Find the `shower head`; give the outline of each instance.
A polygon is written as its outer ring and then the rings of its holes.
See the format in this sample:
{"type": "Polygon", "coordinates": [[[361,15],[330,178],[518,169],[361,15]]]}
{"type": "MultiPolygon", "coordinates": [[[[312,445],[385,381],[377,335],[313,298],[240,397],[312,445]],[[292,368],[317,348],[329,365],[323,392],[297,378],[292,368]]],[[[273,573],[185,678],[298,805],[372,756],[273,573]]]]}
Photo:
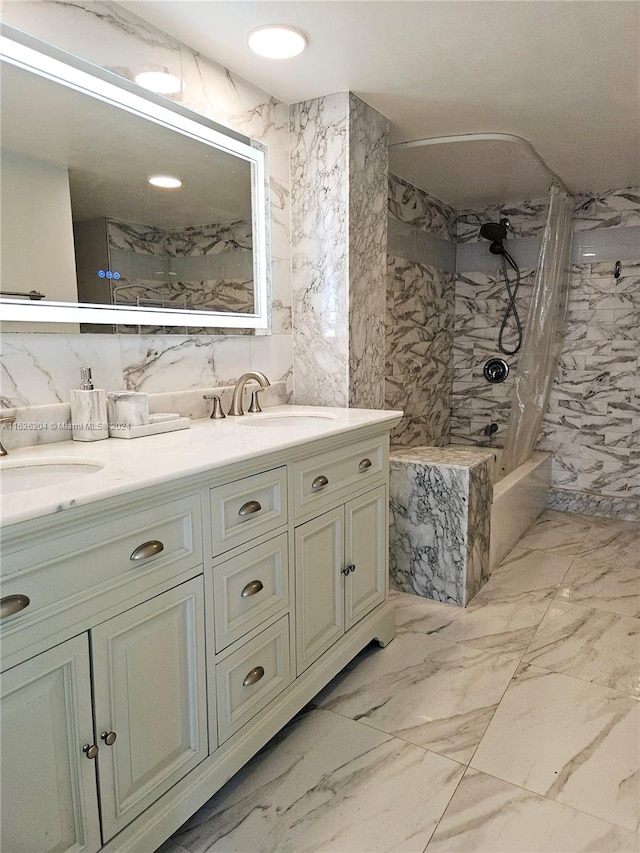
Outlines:
{"type": "Polygon", "coordinates": [[[507,237],[507,228],[501,223],[495,223],[489,222],[482,225],[480,229],[480,236],[493,242],[501,242],[507,237]]]}

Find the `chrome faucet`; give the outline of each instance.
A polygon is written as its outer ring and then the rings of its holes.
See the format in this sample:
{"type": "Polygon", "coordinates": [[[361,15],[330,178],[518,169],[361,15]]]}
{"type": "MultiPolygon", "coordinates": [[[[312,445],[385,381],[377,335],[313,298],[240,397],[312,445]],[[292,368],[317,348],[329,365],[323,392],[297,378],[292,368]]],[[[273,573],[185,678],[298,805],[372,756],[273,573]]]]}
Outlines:
{"type": "MultiPolygon", "coordinates": [[[[242,397],[245,386],[249,381],[254,380],[258,382],[262,390],[270,385],[268,378],[263,373],[256,371],[250,371],[241,375],[237,381],[234,388],[231,406],[228,413],[229,416],[239,416],[244,415],[242,401],[242,397]]],[[[256,402],[253,406],[257,406],[257,397],[256,402]]],[[[256,410],[260,411],[258,406],[256,410]]]]}
{"type": "MultiPolygon", "coordinates": [[[[7,424],[14,424],[16,419],[15,416],[8,416],[6,417],[0,417],[0,425],[7,424]]],[[[0,441],[0,458],[8,455],[7,451],[4,447],[0,441]]]]}

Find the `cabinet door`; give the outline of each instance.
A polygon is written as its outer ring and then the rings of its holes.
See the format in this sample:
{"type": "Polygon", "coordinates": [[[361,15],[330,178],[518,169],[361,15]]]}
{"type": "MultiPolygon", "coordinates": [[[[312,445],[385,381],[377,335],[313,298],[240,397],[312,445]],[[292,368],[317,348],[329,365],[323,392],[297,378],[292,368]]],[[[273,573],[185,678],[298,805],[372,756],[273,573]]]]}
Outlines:
{"type": "Polygon", "coordinates": [[[207,756],[204,624],[202,578],[198,577],[107,621],[91,631],[96,728],[100,751],[98,763],[104,842],[115,834],[207,756]],[[102,734],[115,733],[116,738],[111,746],[106,742],[102,734]]]}
{"type": "Polygon", "coordinates": [[[295,528],[296,587],[296,624],[297,670],[298,676],[344,633],[343,600],[344,534],[344,507],[339,507],[295,528]]]}
{"type": "Polygon", "coordinates": [[[354,567],[345,579],[345,629],[346,631],[385,599],[388,568],[388,533],[386,488],[382,486],[347,503],[345,507],[346,515],[346,564],[354,567]]]}
{"type": "Polygon", "coordinates": [[[2,675],[2,746],[1,849],[10,853],[56,852],[92,853],[101,847],[94,759],[90,761],[82,751],[84,744],[94,744],[91,702],[88,642],[86,634],[72,639],[9,670],[2,675]]]}

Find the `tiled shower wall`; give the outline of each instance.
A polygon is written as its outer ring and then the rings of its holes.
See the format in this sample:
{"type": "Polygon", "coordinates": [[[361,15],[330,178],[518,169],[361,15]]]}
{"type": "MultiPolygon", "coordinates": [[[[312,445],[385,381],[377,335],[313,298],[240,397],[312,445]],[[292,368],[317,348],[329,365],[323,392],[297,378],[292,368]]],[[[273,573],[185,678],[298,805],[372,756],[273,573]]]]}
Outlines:
{"type": "Polygon", "coordinates": [[[390,174],[387,277],[385,408],[404,410],[404,417],[390,436],[394,445],[407,447],[425,445],[441,446],[449,443],[453,357],[455,244],[456,234],[456,214],[454,209],[394,175],[390,174]]]}
{"type": "MultiPolygon", "coordinates": [[[[553,483],[554,487],[618,498],[640,498],[640,271],[638,238],[640,222],[640,190],[631,188],[594,196],[582,195],[575,199],[574,242],[585,243],[583,232],[591,231],[601,247],[610,247],[609,256],[615,259],[618,246],[623,259],[620,278],[614,279],[614,260],[572,264],[568,314],[563,350],[538,448],[553,451],[553,483]]],[[[500,426],[493,443],[502,445],[509,411],[512,376],[502,385],[491,385],[483,379],[482,366],[490,355],[500,355],[496,347],[497,333],[506,305],[504,288],[496,262],[492,271],[458,273],[456,281],[456,314],[452,408],[452,442],[485,444],[484,427],[493,421],[500,426]]],[[[542,200],[477,211],[460,211],[457,237],[461,244],[478,239],[479,224],[508,216],[519,239],[541,235],[544,225],[546,202],[542,200]]],[[[525,321],[535,270],[523,268],[523,283],[517,300],[525,321]]],[[[503,356],[517,371],[517,357],[503,356]]]]}
{"type": "MultiPolygon", "coordinates": [[[[502,356],[497,346],[498,331],[507,305],[499,258],[489,253],[489,244],[478,236],[481,223],[508,217],[514,232],[507,239],[522,268],[518,301],[521,319],[525,323],[535,276],[535,262],[546,219],[547,199],[457,211],[400,179],[390,175],[387,313],[387,358],[386,407],[404,407],[405,417],[393,436],[397,446],[489,443],[484,428],[495,422],[499,429],[491,443],[503,445],[518,356],[502,356]],[[484,364],[492,355],[505,357],[513,370],[507,382],[491,386],[482,374],[484,364]],[[452,273],[450,249],[458,250],[458,262],[465,272],[452,273]]],[[[622,257],[621,277],[613,278],[614,261],[572,263],[568,320],[562,354],[538,448],[554,452],[553,483],[556,488],[608,498],[640,499],[640,190],[632,188],[576,197],[574,240],[583,250],[591,238],[610,258],[622,257]]],[[[581,507],[558,491],[562,505],[573,509],[581,507]]],[[[511,320],[505,340],[510,350],[514,340],[511,320]]]]}

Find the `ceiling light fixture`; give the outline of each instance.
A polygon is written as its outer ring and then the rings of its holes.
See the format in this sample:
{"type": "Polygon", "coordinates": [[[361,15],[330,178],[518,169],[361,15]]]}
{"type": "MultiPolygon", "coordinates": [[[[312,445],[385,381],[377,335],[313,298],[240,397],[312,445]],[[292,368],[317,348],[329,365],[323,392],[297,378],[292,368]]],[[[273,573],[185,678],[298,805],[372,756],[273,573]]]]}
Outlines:
{"type": "Polygon", "coordinates": [[[143,71],[136,75],[134,79],[137,84],[148,90],[161,94],[175,94],[181,92],[181,80],[176,76],[166,71],[156,71],[143,71]]]}
{"type": "Polygon", "coordinates": [[[182,182],[178,179],[174,177],[158,175],[159,176],[153,176],[149,178],[149,183],[156,187],[167,188],[178,188],[182,186],[182,182]]]}
{"type": "Polygon", "coordinates": [[[284,25],[264,25],[251,30],[248,35],[248,45],[253,52],[263,57],[273,59],[287,59],[301,54],[307,46],[308,41],[306,35],[300,31],[292,27],[284,25]]]}

